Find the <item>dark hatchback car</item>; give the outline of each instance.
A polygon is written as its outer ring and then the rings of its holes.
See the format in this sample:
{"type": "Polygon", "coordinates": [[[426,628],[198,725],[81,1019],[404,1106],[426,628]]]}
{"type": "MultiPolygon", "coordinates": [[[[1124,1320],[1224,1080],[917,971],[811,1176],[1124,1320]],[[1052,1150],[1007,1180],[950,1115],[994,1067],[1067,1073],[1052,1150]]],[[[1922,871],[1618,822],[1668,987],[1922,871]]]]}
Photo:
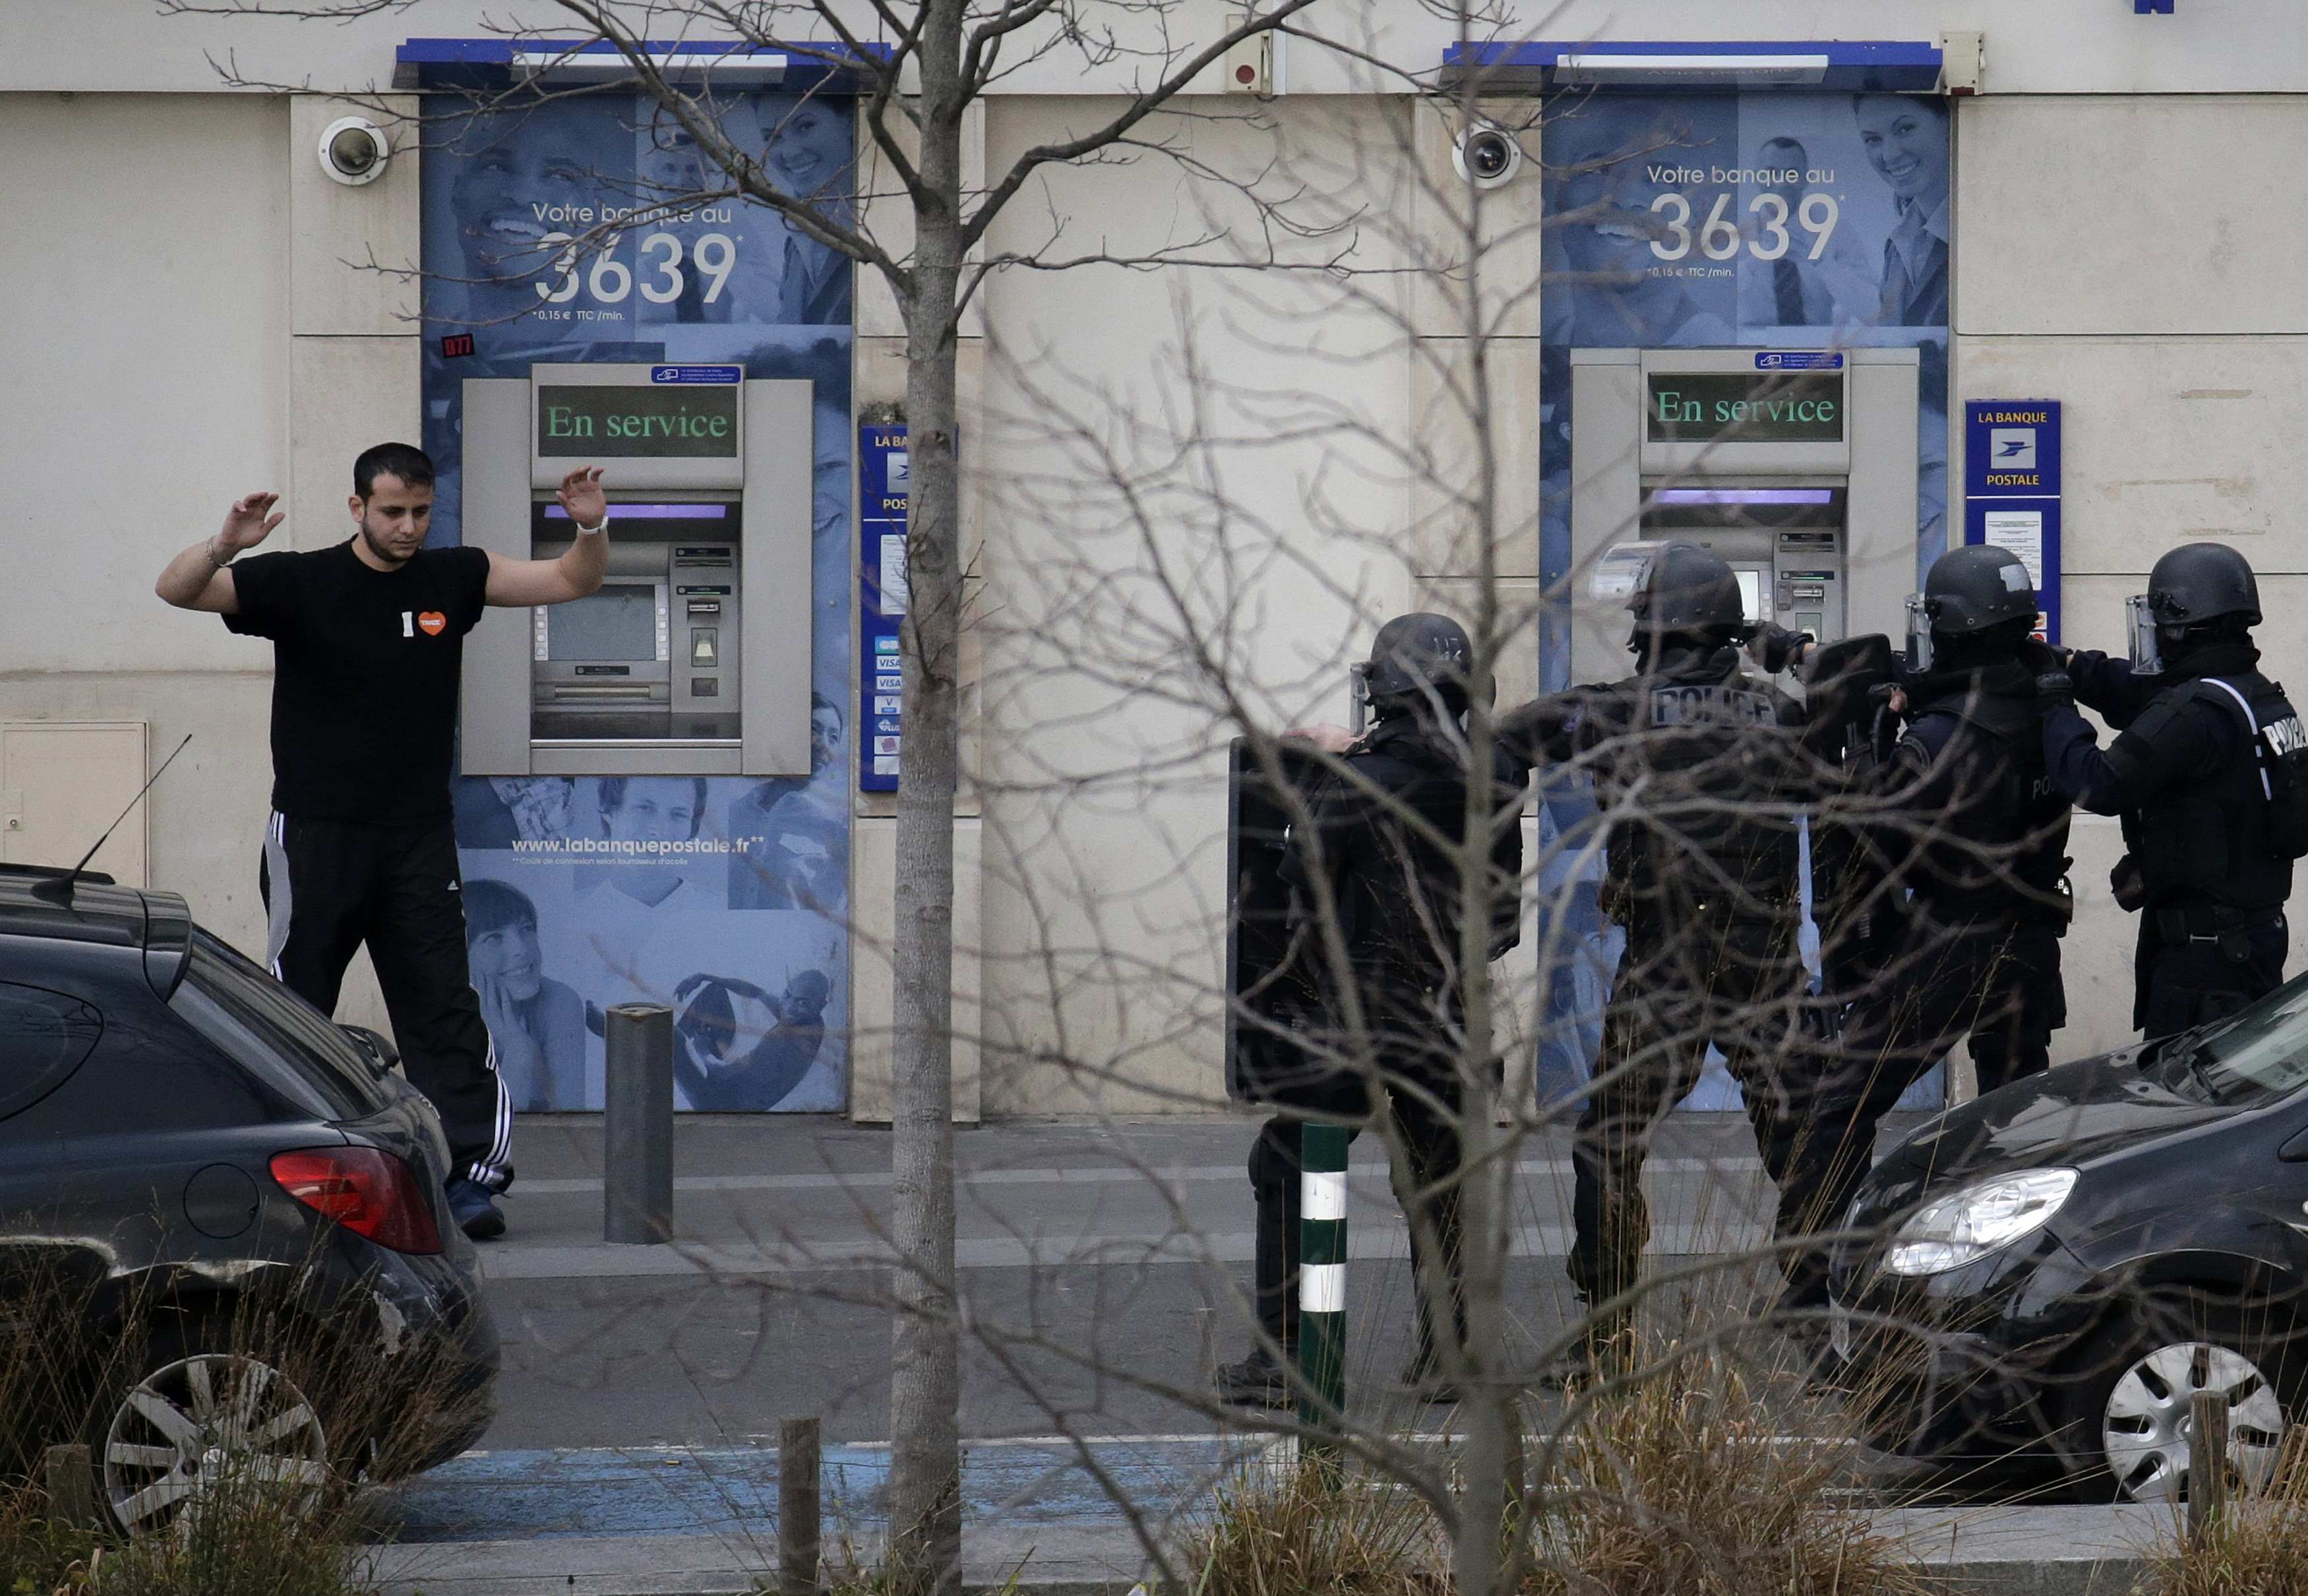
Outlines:
{"type": "Polygon", "coordinates": [[[410,1472],[454,1456],[487,1428],[500,1353],[471,1244],[450,1219],[442,1188],[448,1152],[433,1109],[399,1077],[383,1039],[334,1024],[193,920],[180,897],[16,866],[0,866],[0,1383],[1,1431],[14,1448],[85,1441],[100,1499],[130,1531],[160,1529],[228,1475],[299,1482],[410,1472]]]}
{"type": "Polygon", "coordinates": [[[1940,1462],[2033,1457],[2055,1461],[2095,1489],[2136,1499],[2173,1500],[2186,1494],[2191,1401],[2196,1391],[2219,1390],[2230,1402],[2230,1473],[2256,1483],[2272,1472],[2285,1426],[2308,1395],[2308,1004],[2306,975],[2229,1018],[2162,1040],[2062,1066],[1951,1109],[1909,1137],[1874,1167],[1846,1220],[1833,1272],[1836,1342],[1874,1446],[1940,1462]]]}

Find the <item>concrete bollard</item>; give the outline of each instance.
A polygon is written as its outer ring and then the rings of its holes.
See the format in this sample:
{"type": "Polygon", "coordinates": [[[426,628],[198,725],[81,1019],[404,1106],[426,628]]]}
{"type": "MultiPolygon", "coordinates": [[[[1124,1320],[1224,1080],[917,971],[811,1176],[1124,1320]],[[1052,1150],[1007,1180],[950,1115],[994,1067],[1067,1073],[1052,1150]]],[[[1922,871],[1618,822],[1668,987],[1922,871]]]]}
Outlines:
{"type": "Polygon", "coordinates": [[[1340,1126],[1306,1125],[1301,1134],[1302,1184],[1298,1325],[1298,1357],[1302,1385],[1296,1402],[1302,1423],[1336,1427],[1344,1407],[1346,1205],[1348,1132],[1340,1126]]]}
{"type": "Polygon", "coordinates": [[[673,1031],[671,1009],[662,1005],[632,1004],[615,1006],[607,1011],[604,1179],[606,1241],[628,1244],[664,1243],[671,1239],[673,1215],[673,1031]]]}

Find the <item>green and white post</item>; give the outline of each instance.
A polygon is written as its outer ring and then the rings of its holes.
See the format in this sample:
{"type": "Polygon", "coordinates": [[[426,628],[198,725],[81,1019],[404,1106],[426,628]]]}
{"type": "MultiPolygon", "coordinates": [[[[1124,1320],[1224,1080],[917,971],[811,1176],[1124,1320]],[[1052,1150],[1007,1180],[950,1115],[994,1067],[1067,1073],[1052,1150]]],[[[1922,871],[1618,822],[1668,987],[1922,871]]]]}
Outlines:
{"type": "Polygon", "coordinates": [[[1343,1126],[1308,1124],[1301,1133],[1302,1186],[1297,1345],[1302,1387],[1298,1402],[1301,1420],[1311,1425],[1335,1426],[1344,1408],[1344,1379],[1347,1168],[1349,1134],[1343,1126]]]}

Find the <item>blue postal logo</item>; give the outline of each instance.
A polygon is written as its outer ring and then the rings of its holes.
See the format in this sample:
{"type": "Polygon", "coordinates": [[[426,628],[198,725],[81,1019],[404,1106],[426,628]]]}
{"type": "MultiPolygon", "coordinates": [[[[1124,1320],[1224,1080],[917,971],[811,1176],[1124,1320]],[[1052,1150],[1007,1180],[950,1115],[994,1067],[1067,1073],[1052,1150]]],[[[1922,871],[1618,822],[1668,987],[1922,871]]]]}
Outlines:
{"type": "Polygon", "coordinates": [[[1845,356],[1841,352],[1767,350],[1757,352],[1754,358],[1755,368],[1768,371],[1815,370],[1840,370],[1845,366],[1845,356]]]}
{"type": "Polygon", "coordinates": [[[1989,470],[1995,471],[2032,471],[2037,469],[2037,429],[2033,427],[1994,427],[1989,432],[1989,470]]]}

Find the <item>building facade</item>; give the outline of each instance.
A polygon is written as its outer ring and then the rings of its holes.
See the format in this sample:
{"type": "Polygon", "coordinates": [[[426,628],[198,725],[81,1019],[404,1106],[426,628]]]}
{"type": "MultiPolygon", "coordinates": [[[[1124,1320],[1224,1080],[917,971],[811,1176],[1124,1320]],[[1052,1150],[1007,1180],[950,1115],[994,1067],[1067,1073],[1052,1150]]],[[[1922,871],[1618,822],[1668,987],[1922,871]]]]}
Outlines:
{"type": "MultiPolygon", "coordinates": [[[[1185,1110],[1219,1096],[1225,746],[1236,727],[1347,718],[1347,662],[1389,613],[1504,606],[1503,698],[1612,667],[1580,609],[1614,545],[1684,524],[1661,507],[1662,472],[1710,505],[1773,493],[1776,532],[1834,534],[1816,560],[1753,562],[1758,600],[1854,632],[1896,631],[1918,570],[1950,539],[1998,538],[2045,568],[2061,642],[2121,649],[2123,603],[2162,550],[2193,538],[2235,542],[2261,572],[2270,675],[2299,679],[2308,546],[2295,527],[2308,229],[2287,174],[2308,159],[2308,27],[2285,0],[1878,4],[1633,0],[1551,7],[1537,37],[1468,47],[1422,6],[1322,2],[1236,93],[1221,62],[1115,160],[1044,168],[988,233],[961,350],[971,605],[955,929],[963,1101],[983,1114],[1185,1110]],[[1650,420],[1803,386],[1806,358],[1837,407],[1682,458],[1650,420]],[[1424,92],[1472,70],[1522,169],[1469,201],[1461,103],[1424,92]],[[2037,480],[1977,456],[2039,427],[2037,480]]],[[[573,215],[703,184],[694,156],[631,93],[575,96],[521,117],[464,125],[412,39],[505,49],[504,20],[551,26],[555,9],[449,0],[337,23],[158,14],[149,0],[0,1],[0,272],[25,312],[9,366],[0,529],[14,577],[0,592],[0,853],[68,862],[184,735],[194,741],[100,865],[178,892],[244,947],[261,941],[255,864],[266,806],[269,660],[261,647],[150,597],[158,569],[252,488],[283,491],[288,548],[340,540],[352,455],[383,437],[419,439],[444,462],[442,537],[461,537],[475,477],[474,394],[590,364],[732,372],[757,420],[807,382],[788,462],[747,478],[744,503],[784,505],[778,583],[741,596],[807,642],[760,682],[791,726],[783,753],[702,772],[665,757],[478,774],[469,712],[460,840],[493,922],[535,927],[504,1002],[577,1013],[645,992],[682,1005],[686,1045],[710,1065],[781,1030],[814,1045],[705,1107],[886,1113],[894,811],[874,743],[903,689],[874,669],[902,582],[882,560],[902,497],[903,331],[883,286],[735,199],[706,199],[573,263],[551,253],[573,215]],[[332,180],[316,151],[345,116],[375,119],[399,148],[374,183],[332,180]]],[[[1132,70],[1051,51],[1000,80],[971,120],[973,182],[1115,113],[1132,70]]],[[[840,93],[772,82],[727,97],[794,173],[855,166],[847,211],[902,252],[894,184],[840,93]]],[[[2131,928],[2107,896],[2114,826],[2078,816],[2065,1057],[2127,1034],[2131,928]]],[[[1542,1082],[1576,1080],[1611,948],[1593,923],[1514,968],[1542,1082]]],[[[530,1106],[598,1107],[599,1040],[564,1015],[538,1028],[530,1106]]],[[[695,550],[717,488],[675,486],[624,496],[676,514],[633,535],[695,550]]],[[[1172,32],[1210,37],[1229,11],[1194,0],[1172,32]]],[[[568,649],[614,658],[610,611],[568,649]]],[[[611,462],[633,482],[674,481],[644,453],[611,462]]],[[[668,677],[712,679],[711,654],[687,653],[668,677]]],[[[344,1018],[383,1022],[359,983],[344,1018]]],[[[526,630],[496,666],[527,669],[526,630]]]]}

